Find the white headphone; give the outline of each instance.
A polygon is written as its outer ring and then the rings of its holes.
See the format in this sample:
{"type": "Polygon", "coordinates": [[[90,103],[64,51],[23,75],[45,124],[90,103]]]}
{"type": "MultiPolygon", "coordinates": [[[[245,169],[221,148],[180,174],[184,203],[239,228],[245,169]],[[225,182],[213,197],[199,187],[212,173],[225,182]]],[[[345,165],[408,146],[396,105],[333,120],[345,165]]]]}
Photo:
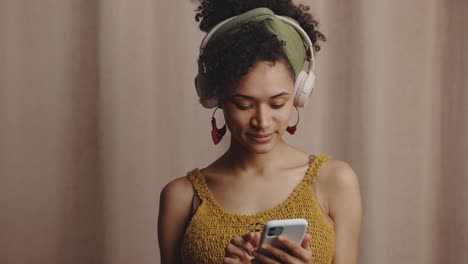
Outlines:
{"type": "MultiPolygon", "coordinates": [[[[285,17],[274,15],[278,18],[295,29],[301,36],[308,46],[308,50],[306,51],[307,57],[306,61],[304,63],[303,68],[296,77],[294,88],[294,106],[300,107],[304,107],[308,101],[315,85],[316,77],[314,73],[315,67],[314,51],[312,42],[307,34],[299,25],[285,17]],[[307,61],[308,64],[307,71],[303,70],[307,61]]],[[[199,54],[201,55],[209,40],[216,31],[217,29],[237,16],[234,16],[219,23],[209,31],[202,41],[199,54]]],[[[204,82],[199,78],[200,73],[195,79],[195,83],[198,96],[202,98],[204,86],[204,82]]],[[[208,108],[212,108],[217,106],[217,98],[211,98],[203,105],[208,108]]]]}

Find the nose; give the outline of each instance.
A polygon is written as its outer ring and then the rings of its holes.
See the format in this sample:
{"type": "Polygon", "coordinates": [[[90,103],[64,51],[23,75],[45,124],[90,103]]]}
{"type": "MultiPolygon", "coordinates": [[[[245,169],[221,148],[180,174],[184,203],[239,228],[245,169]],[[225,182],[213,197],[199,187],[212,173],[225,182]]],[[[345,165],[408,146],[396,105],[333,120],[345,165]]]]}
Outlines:
{"type": "Polygon", "coordinates": [[[271,114],[269,110],[266,106],[262,105],[260,105],[260,106],[256,108],[255,112],[251,119],[251,126],[257,129],[258,130],[264,130],[268,128],[271,124],[272,122],[272,118],[271,114]]]}

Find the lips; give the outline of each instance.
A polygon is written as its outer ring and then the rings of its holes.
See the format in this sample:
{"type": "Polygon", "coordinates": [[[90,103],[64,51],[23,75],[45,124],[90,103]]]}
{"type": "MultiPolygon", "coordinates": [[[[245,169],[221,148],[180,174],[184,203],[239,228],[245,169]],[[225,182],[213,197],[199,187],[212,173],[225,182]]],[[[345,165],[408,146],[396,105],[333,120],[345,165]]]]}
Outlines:
{"type": "Polygon", "coordinates": [[[252,134],[248,133],[249,136],[259,138],[265,138],[270,136],[274,133],[264,134],[252,134]]]}
{"type": "Polygon", "coordinates": [[[257,134],[247,133],[247,136],[254,141],[258,143],[265,143],[272,139],[274,135],[274,133],[262,134],[257,134]]]}

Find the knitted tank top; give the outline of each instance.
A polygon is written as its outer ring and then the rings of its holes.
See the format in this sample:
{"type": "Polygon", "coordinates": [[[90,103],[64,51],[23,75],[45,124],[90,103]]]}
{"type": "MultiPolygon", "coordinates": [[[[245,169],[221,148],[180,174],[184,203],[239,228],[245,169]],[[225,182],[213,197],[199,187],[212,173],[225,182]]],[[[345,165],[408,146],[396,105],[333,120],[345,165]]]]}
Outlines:
{"type": "Polygon", "coordinates": [[[241,236],[251,231],[262,232],[265,223],[270,220],[293,218],[304,218],[309,222],[307,232],[312,236],[309,245],[312,251],[314,264],[331,264],[335,249],[335,231],[321,210],[312,188],[314,182],[322,163],[327,160],[328,156],[322,154],[312,159],[303,179],[288,198],[275,207],[253,215],[234,214],[226,212],[214,198],[199,169],[192,170],[187,175],[201,202],[185,231],[181,251],[183,263],[223,263],[226,248],[233,236],[241,236]]]}

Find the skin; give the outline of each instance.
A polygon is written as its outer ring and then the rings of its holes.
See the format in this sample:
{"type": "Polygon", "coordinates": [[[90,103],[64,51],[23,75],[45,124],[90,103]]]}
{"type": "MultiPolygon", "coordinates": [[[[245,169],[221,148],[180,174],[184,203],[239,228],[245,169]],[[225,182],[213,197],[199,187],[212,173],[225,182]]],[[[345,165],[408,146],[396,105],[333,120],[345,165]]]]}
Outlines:
{"type": "MultiPolygon", "coordinates": [[[[303,178],[309,163],[309,154],[289,145],[282,138],[288,124],[292,124],[291,116],[293,111],[293,92],[294,82],[284,62],[257,62],[247,74],[240,80],[239,84],[222,98],[220,105],[223,110],[227,126],[231,134],[230,148],[220,158],[201,171],[214,197],[226,212],[241,214],[254,214],[272,208],[286,200],[303,178]],[[267,135],[269,139],[267,142],[259,142],[258,138],[267,135]],[[272,193],[271,189],[283,191],[272,193]]],[[[333,264],[350,264],[357,263],[358,255],[358,244],[362,214],[361,199],[358,177],[346,162],[330,159],[322,165],[315,183],[317,199],[324,212],[333,222],[336,235],[336,249],[333,264]]],[[[186,177],[180,177],[167,184],[161,192],[158,225],[158,234],[161,256],[161,263],[180,263],[180,252],[183,235],[188,224],[194,192],[190,183],[186,177]]],[[[306,234],[302,245],[297,245],[286,239],[279,237],[279,241],[287,248],[288,252],[271,246],[263,249],[275,257],[271,258],[258,251],[260,234],[252,232],[239,237],[234,237],[226,248],[225,263],[312,263],[312,253],[307,244],[311,236],[306,234]]]]}

